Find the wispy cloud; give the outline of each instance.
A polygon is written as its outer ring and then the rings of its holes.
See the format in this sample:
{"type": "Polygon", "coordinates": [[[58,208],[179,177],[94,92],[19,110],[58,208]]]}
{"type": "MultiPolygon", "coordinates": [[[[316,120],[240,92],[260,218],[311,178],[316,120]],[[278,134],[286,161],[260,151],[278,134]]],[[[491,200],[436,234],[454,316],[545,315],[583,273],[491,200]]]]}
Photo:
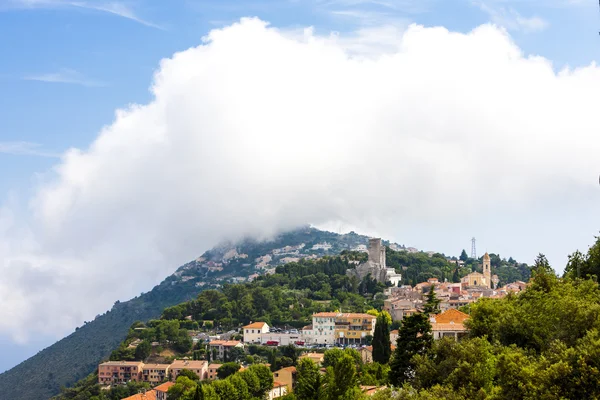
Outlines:
{"type": "Polygon", "coordinates": [[[521,31],[526,33],[539,32],[544,30],[549,26],[549,22],[538,16],[524,17],[517,11],[514,8],[501,6],[494,6],[481,2],[474,2],[481,10],[488,14],[492,22],[509,30],[516,31],[521,31]]]}
{"type": "Polygon", "coordinates": [[[4,5],[4,8],[20,8],[24,9],[49,8],[73,8],[94,10],[114,15],[131,20],[146,26],[158,29],[165,30],[164,27],[142,18],[136,14],[132,8],[121,2],[100,2],[80,1],[58,0],[8,0],[8,3],[4,5]]]}
{"type": "Polygon", "coordinates": [[[68,69],[62,69],[58,72],[28,75],[23,77],[24,80],[45,82],[52,83],[74,84],[89,87],[102,87],[107,85],[105,83],[89,79],[84,76],[76,70],[68,69]]]}
{"type": "Polygon", "coordinates": [[[59,153],[48,151],[44,149],[41,144],[23,141],[16,141],[14,142],[0,142],[0,153],[4,154],[33,156],[46,157],[56,158],[61,157],[59,153]]]}
{"type": "Polygon", "coordinates": [[[407,19],[417,14],[427,12],[436,0],[312,0],[315,9],[321,12],[327,13],[331,17],[337,19],[342,19],[349,23],[362,27],[367,27],[389,25],[404,25],[407,19]]]}

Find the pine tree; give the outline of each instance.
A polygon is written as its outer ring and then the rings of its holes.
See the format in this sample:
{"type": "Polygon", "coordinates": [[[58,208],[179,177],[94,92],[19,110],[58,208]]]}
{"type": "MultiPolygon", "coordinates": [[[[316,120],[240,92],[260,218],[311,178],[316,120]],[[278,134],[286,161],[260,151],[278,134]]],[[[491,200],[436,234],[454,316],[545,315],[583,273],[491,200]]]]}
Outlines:
{"type": "Polygon", "coordinates": [[[440,301],[437,297],[434,290],[434,285],[431,285],[430,290],[427,296],[427,300],[423,308],[423,312],[427,314],[434,314],[438,312],[439,311],[439,307],[440,301]]]}
{"type": "Polygon", "coordinates": [[[382,312],[377,318],[375,328],[372,344],[373,348],[373,361],[382,364],[388,364],[391,354],[391,345],[388,320],[387,316],[382,312]]]}
{"type": "Polygon", "coordinates": [[[463,249],[459,258],[461,261],[466,262],[469,257],[468,256],[465,250],[463,249]]]}
{"type": "Polygon", "coordinates": [[[399,386],[412,376],[414,372],[414,367],[411,362],[413,356],[419,354],[425,354],[431,347],[433,340],[428,314],[424,313],[417,313],[405,318],[399,330],[397,345],[393,358],[390,364],[389,380],[391,384],[399,386]]]}

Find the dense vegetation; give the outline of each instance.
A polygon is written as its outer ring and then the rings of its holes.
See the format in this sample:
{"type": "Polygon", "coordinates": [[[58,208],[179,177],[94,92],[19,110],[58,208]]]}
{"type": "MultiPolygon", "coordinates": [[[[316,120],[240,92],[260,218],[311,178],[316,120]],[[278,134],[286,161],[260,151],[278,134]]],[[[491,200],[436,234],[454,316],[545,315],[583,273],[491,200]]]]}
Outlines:
{"type": "MultiPolygon", "coordinates": [[[[402,283],[413,286],[430,278],[438,278],[442,283],[446,279],[450,282],[459,282],[460,278],[471,272],[477,271],[481,272],[482,257],[475,259],[466,257],[466,253],[463,249],[463,256],[459,259],[464,262],[464,266],[459,266],[448,261],[445,255],[437,253],[430,256],[426,253],[421,252],[415,253],[393,251],[387,247],[386,260],[387,265],[394,268],[403,275],[402,283]]],[[[517,281],[527,282],[530,277],[530,268],[526,264],[517,262],[511,257],[507,260],[493,253],[489,255],[493,274],[498,275],[500,286],[517,281]]]]}
{"type": "Polygon", "coordinates": [[[343,257],[326,257],[317,261],[306,260],[277,267],[275,274],[262,276],[253,282],[246,284],[224,285],[221,290],[207,290],[201,293],[196,300],[184,303],[165,309],[161,318],[181,320],[190,315],[194,321],[210,320],[223,329],[235,328],[253,321],[265,321],[270,325],[282,326],[287,325],[299,328],[310,323],[312,314],[321,311],[332,311],[341,308],[350,312],[361,312],[383,305],[383,298],[375,295],[386,287],[367,277],[361,282],[346,275],[346,270],[351,267],[343,257]]]}

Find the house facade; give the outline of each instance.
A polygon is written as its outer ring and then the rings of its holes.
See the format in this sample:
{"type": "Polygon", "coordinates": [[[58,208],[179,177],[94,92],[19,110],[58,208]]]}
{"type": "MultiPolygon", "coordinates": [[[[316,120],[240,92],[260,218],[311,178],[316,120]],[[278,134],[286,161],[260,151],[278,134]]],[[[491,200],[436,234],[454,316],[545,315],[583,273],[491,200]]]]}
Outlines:
{"type": "Polygon", "coordinates": [[[99,365],[98,370],[98,382],[101,384],[105,384],[124,383],[132,381],[142,381],[142,371],[144,363],[137,361],[109,361],[99,365]]]}
{"type": "Polygon", "coordinates": [[[220,360],[224,360],[226,356],[228,356],[231,348],[238,347],[243,348],[243,343],[239,341],[231,340],[214,340],[209,343],[209,347],[211,352],[215,351],[216,358],[220,360]]]}
{"type": "Polygon", "coordinates": [[[144,364],[142,370],[142,379],[144,382],[148,382],[152,384],[158,384],[167,380],[168,380],[168,375],[170,368],[170,364],[144,364]]]}
{"type": "Polygon", "coordinates": [[[243,341],[248,344],[253,343],[261,343],[261,335],[269,332],[269,326],[264,322],[255,322],[250,324],[243,327],[243,341]]]}
{"type": "Polygon", "coordinates": [[[170,366],[171,376],[171,380],[175,382],[181,371],[185,369],[195,373],[199,378],[201,380],[207,379],[206,378],[208,366],[208,362],[203,360],[175,360],[170,366]]]}

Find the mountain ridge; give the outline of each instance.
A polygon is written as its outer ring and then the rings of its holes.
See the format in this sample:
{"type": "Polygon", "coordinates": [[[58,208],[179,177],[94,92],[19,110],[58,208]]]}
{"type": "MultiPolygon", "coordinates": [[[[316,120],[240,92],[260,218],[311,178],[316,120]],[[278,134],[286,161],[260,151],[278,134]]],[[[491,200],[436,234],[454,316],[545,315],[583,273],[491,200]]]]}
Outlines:
{"type": "Polygon", "coordinates": [[[0,393],[12,400],[37,400],[58,394],[62,386],[69,386],[87,375],[126,337],[129,327],[136,321],[159,317],[164,308],[195,298],[201,290],[218,287],[223,283],[250,276],[254,273],[273,268],[281,263],[303,255],[307,257],[338,254],[342,251],[351,249],[353,245],[366,244],[368,237],[353,232],[343,235],[306,226],[280,234],[267,242],[246,239],[236,243],[224,242],[207,251],[200,257],[183,265],[151,290],[124,302],[117,301],[110,310],[84,325],[62,339],[12,368],[0,374],[0,393]],[[299,249],[286,251],[286,247],[301,246],[307,250],[295,253],[299,249]],[[332,246],[313,249],[314,245],[324,243],[332,246]],[[271,253],[271,261],[263,258],[271,253]],[[262,262],[262,267],[256,267],[262,262]]]}

